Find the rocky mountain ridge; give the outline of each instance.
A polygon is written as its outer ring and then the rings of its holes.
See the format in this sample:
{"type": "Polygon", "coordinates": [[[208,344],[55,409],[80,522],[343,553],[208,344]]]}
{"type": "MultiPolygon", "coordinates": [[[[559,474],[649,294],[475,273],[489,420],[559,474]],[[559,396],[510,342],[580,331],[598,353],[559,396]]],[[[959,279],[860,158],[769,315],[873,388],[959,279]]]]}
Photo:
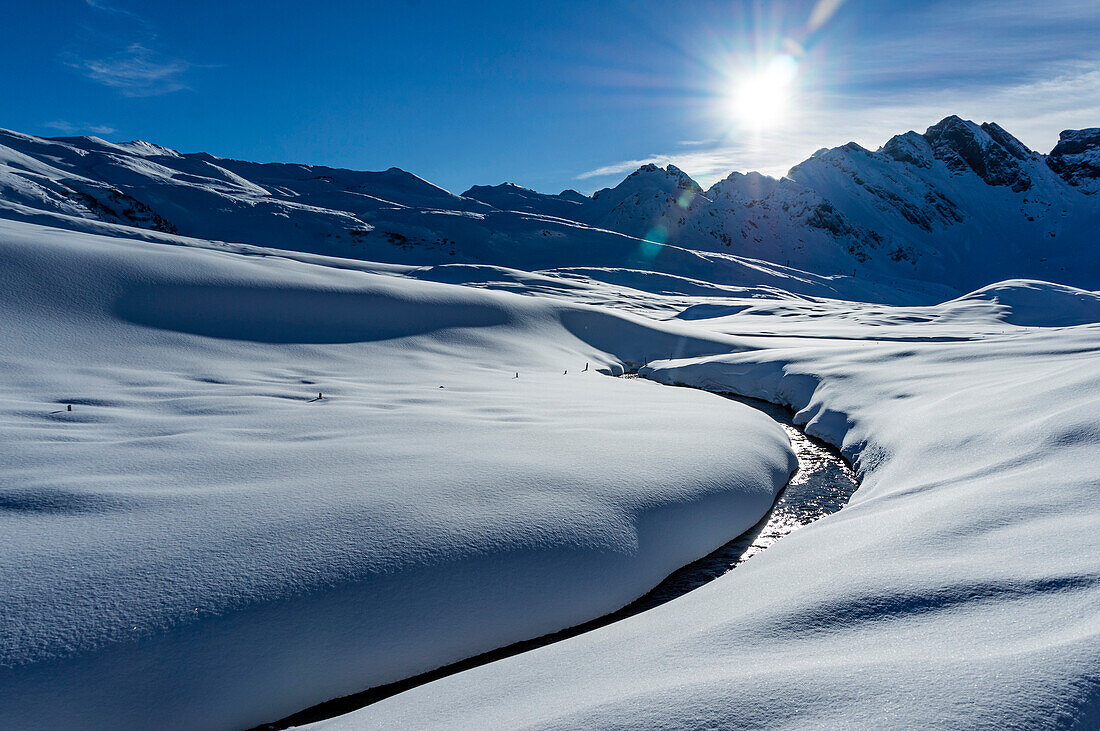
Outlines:
{"type": "Polygon", "coordinates": [[[821,150],[777,180],[757,173],[733,173],[706,190],[676,166],[644,165],[615,186],[588,197],[570,189],[551,196],[510,184],[472,187],[459,197],[404,170],[362,172],[318,166],[227,160],[203,153],[186,154],[146,142],[114,143],[91,137],[49,139],[0,130],[0,216],[78,228],[106,224],[224,241],[252,243],[349,257],[417,264],[518,261],[545,266],[562,253],[561,265],[588,265],[598,246],[617,253],[620,234],[647,242],[652,249],[640,249],[661,268],[657,246],[750,257],[822,274],[925,280],[965,290],[1010,277],[1032,277],[1092,288],[1100,287],[1100,258],[1095,245],[1100,219],[1100,128],[1065,131],[1049,156],[1034,152],[996,123],[975,124],[952,115],[925,131],[899,134],[873,152],[853,143],[821,150]],[[561,252],[589,252],[578,260],[561,252]]]}

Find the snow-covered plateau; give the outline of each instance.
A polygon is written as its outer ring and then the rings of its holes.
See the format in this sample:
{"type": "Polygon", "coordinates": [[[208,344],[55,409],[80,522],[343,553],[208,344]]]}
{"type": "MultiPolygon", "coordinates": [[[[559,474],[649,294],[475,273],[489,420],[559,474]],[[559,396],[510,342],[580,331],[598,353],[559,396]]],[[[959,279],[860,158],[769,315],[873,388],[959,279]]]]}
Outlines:
{"type": "Polygon", "coordinates": [[[737,393],[790,407],[806,432],[838,446],[862,479],[847,507],[798,530],[710,584],[626,620],[422,685],[316,726],[324,728],[927,727],[1098,728],[1100,721],[1100,207],[1097,129],[1066,132],[1050,156],[1029,151],[1000,127],[949,118],[922,134],[900,134],[875,153],[849,146],[819,153],[780,180],[736,173],[706,192],[677,169],[645,168],[592,198],[570,191],[551,197],[513,186],[478,186],[459,197],[399,169],[376,173],[224,160],[147,144],[0,133],[0,728],[250,728],[320,703],[594,619],[632,602],[674,571],[745,531],[766,513],[798,464],[783,429],[764,413],[705,391],[737,393]],[[638,367],[641,378],[609,378],[638,367]]]}

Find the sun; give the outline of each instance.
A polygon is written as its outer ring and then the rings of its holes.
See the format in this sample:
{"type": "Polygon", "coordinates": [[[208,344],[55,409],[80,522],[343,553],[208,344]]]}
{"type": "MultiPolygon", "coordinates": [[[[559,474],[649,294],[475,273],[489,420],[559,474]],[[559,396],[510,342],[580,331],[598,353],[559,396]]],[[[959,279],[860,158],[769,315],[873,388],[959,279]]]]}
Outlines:
{"type": "Polygon", "coordinates": [[[760,68],[739,78],[729,98],[730,113],[740,126],[758,130],[780,123],[791,109],[799,70],[797,61],[792,55],[782,54],[773,57],[760,68]]]}

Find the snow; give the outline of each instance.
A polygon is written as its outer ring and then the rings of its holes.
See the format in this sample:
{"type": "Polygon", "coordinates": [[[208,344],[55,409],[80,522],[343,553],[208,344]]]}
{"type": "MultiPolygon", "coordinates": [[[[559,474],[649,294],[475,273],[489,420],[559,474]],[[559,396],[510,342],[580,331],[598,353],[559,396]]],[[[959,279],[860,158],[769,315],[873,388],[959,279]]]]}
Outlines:
{"type": "Polygon", "coordinates": [[[1048,157],[1031,152],[999,126],[948,118],[924,134],[904,133],[874,152],[852,144],[820,151],[780,179],[736,173],[704,192],[680,169],[648,165],[598,196],[546,195],[507,184],[455,195],[405,171],[361,172],[298,164],[260,164],[93,138],[44,139],[0,130],[0,526],[0,728],[242,728],[611,612],[757,521],[795,465],[784,431],[763,414],[698,389],[735,392],[791,406],[808,432],[840,446],[864,479],[848,507],[789,536],[725,577],[651,611],[559,643],[436,681],[323,725],[329,727],[922,727],[1100,726],[1100,511],[1097,507],[1100,316],[1099,197],[1093,194],[1096,129],[1068,131],[1048,157]],[[643,379],[609,378],[639,366],[643,379]]]}
{"type": "Polygon", "coordinates": [[[960,299],[965,301],[988,300],[1003,307],[1001,320],[1016,325],[1034,327],[1065,327],[1085,324],[1100,323],[1100,293],[1087,291],[1045,282],[1026,280],[1011,280],[987,286],[967,295],[960,299]]]}
{"type": "Polygon", "coordinates": [[[461,195],[465,198],[469,198],[483,202],[501,210],[527,212],[568,219],[575,218],[580,214],[582,205],[588,202],[588,198],[572,190],[567,190],[557,195],[546,195],[508,182],[497,186],[473,186],[461,195]]]}
{"type": "Polygon", "coordinates": [[[1036,278],[1091,288],[1100,283],[1100,263],[1091,244],[1100,225],[1100,208],[1094,196],[1096,131],[1068,131],[1049,157],[1032,152],[1000,126],[948,117],[922,134],[909,132],[896,136],[875,152],[853,143],[819,151],[778,180],[759,175],[735,173],[703,193],[682,173],[645,165],[614,188],[598,192],[577,218],[636,237],[656,238],[684,248],[733,253],[826,274],[860,272],[869,277],[891,277],[941,283],[961,292],[1007,278],[1036,278]]]}
{"type": "MultiPolygon", "coordinates": [[[[785,337],[744,337],[740,353],[654,362],[641,372],[654,381],[734,392],[792,406],[807,432],[839,445],[861,473],[862,483],[846,508],[794,533],[728,575],[658,608],[564,642],[435,681],[316,727],[320,728],[823,727],[1093,728],[1100,724],[1097,679],[1100,668],[1100,513],[1096,499],[1100,427],[1100,327],[1091,323],[1066,328],[1063,314],[1097,298],[1095,294],[1016,282],[943,306],[944,313],[962,308],[986,330],[961,337],[958,316],[914,324],[906,308],[882,308],[878,322],[852,322],[849,305],[816,303],[817,329],[807,318],[793,324],[785,337]],[[1041,308],[1029,308],[1026,296],[1011,301],[1015,314],[1027,313],[1028,328],[1005,323],[1004,310],[989,309],[990,293],[1009,298],[1036,290],[1046,299],[1041,308]],[[876,339],[884,321],[896,318],[894,333],[919,328],[922,335],[903,342],[876,339]],[[1046,322],[1039,315],[1052,302],[1055,306],[1046,322]]],[[[782,334],[788,320],[777,314],[770,327],[782,334]]]]}
{"type": "Polygon", "coordinates": [[[0,409],[2,492],[0,727],[241,727],[269,721],[313,704],[602,615],[644,593],[677,567],[703,555],[759,520],[795,465],[783,430],[760,413],[718,398],[595,373],[654,352],[722,353],[721,339],[595,308],[341,268],[331,263],[130,241],[0,221],[0,317],[6,326],[0,366],[6,397],[0,409]]]}
{"type": "Polygon", "coordinates": [[[646,164],[617,185],[587,198],[571,191],[549,196],[514,185],[474,186],[460,197],[405,171],[360,172],[320,166],[239,161],[198,153],[181,153],[144,142],[117,144],[89,138],[44,139],[0,130],[0,216],[103,234],[107,223],[203,239],[274,247],[369,261],[422,265],[475,264],[530,270],[569,267],[627,268],[707,280],[719,284],[743,284],[736,271],[742,262],[761,261],[831,280],[827,287],[796,289],[803,294],[904,304],[937,302],[1004,279],[1031,278],[1090,289],[1100,285],[1100,260],[1092,243],[1100,222],[1100,199],[1092,194],[1096,130],[1067,131],[1050,156],[1033,153],[1001,127],[949,117],[921,134],[908,131],[873,152],[852,143],[819,151],[778,180],[759,175],[734,173],[705,192],[681,169],[646,164]]]}

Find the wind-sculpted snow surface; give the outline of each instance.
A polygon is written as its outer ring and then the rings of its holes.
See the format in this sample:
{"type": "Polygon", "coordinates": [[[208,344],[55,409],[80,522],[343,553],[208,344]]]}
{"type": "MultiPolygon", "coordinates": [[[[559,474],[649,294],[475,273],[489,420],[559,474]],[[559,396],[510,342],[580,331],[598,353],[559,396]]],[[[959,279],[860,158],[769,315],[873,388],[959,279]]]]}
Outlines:
{"type": "Polygon", "coordinates": [[[990,285],[965,296],[962,300],[988,300],[1003,308],[1002,320],[1015,325],[1037,327],[1062,327],[1096,323],[1100,323],[1100,292],[1092,292],[1039,281],[1013,280],[990,285]]]}
{"type": "Polygon", "coordinates": [[[353,727],[649,726],[1100,727],[1100,293],[1066,285],[1098,286],[1095,129],[1068,131],[1050,157],[1030,152],[1001,127],[949,118],[922,134],[904,133],[874,152],[852,144],[817,153],[780,180],[737,173],[704,192],[681,170],[649,166],[592,199],[499,186],[456,196],[402,170],[367,173],[303,165],[257,164],[93,138],[47,140],[0,131],[0,702],[0,728],[234,728],[258,723],[611,612],[758,520],[790,473],[793,456],[781,428],[759,413],[700,391],[601,376],[637,366],[651,380],[749,395],[792,406],[809,433],[839,444],[865,478],[849,507],[789,536],[723,579],[632,619],[414,689],[331,723],[353,727]]]}
{"type": "Polygon", "coordinates": [[[5,394],[0,413],[0,728],[241,728],[282,717],[301,708],[594,618],[629,603],[678,567],[711,551],[764,515],[796,464],[786,437],[768,417],[716,397],[599,375],[655,352],[695,355],[728,352],[731,339],[589,307],[418,280],[345,268],[350,264],[136,242],[0,221],[0,380],[5,394]]]}
{"type": "MultiPolygon", "coordinates": [[[[808,432],[839,445],[863,477],[848,507],[791,535],[729,574],[661,607],[585,635],[425,685],[321,726],[325,728],[806,728],[1098,728],[1100,715],[1100,325],[1067,326],[1066,312],[1091,311],[1096,294],[1031,282],[1008,282],[942,306],[942,320],[907,309],[880,308],[874,317],[846,303],[811,303],[815,317],[753,314],[752,323],[769,321],[775,337],[741,339],[751,351],[651,363],[641,374],[655,381],[737,393],[791,406],[808,432]],[[892,331],[908,343],[874,339],[893,318],[892,331]],[[1028,327],[1010,324],[1019,315],[1028,327]]],[[[716,329],[731,331],[735,315],[716,321],[716,329]]]]}

